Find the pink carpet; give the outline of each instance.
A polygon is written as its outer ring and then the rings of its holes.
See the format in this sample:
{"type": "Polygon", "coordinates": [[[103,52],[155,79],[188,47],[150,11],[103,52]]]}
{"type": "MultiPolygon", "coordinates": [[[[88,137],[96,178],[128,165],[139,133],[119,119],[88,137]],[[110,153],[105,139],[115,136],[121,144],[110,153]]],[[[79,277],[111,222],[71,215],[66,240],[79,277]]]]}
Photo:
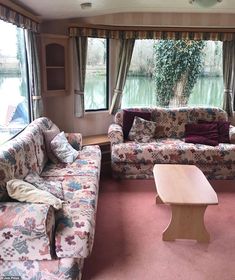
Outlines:
{"type": "Polygon", "coordinates": [[[205,223],[211,237],[211,242],[207,244],[201,244],[194,241],[179,240],[172,242],[162,242],[162,232],[168,224],[171,212],[168,205],[155,205],[155,198],[156,192],[153,180],[124,180],[118,181],[111,179],[102,179],[100,186],[95,241],[92,254],[85,262],[83,280],[153,280],[157,279],[166,280],[231,280],[235,279],[235,181],[223,181],[211,182],[217,192],[219,200],[219,206],[209,206],[206,211],[205,218],[205,223]]]}

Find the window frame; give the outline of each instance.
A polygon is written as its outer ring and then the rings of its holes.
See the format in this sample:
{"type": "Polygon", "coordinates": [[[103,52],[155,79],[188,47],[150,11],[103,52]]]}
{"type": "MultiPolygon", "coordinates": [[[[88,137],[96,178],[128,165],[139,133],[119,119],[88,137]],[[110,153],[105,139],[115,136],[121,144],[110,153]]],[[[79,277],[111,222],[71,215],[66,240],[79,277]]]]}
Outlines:
{"type": "MultiPolygon", "coordinates": [[[[95,109],[89,109],[85,110],[85,113],[94,112],[107,111],[109,108],[109,56],[110,58],[109,49],[109,43],[110,43],[108,38],[102,38],[106,40],[106,101],[105,108],[95,109]]],[[[96,37],[95,38],[99,39],[101,39],[98,37],[96,37]]],[[[84,97],[84,101],[85,103],[85,99],[84,97]]],[[[95,37],[92,37],[89,38],[93,38],[95,37]]],[[[85,96],[85,91],[84,94],[85,96]]]]}
{"type": "MultiPolygon", "coordinates": [[[[6,140],[2,142],[0,142],[0,146],[9,141],[13,139],[17,136],[23,131],[24,131],[27,126],[32,122],[32,102],[30,93],[29,76],[28,59],[27,54],[26,41],[24,33],[24,29],[17,26],[15,27],[21,29],[22,29],[23,35],[24,48],[25,56],[25,63],[26,81],[27,91],[26,95],[27,99],[28,117],[28,123],[20,130],[11,137],[6,140]]],[[[15,25],[14,24],[3,20],[2,20],[0,20],[9,24],[15,25]]]]}

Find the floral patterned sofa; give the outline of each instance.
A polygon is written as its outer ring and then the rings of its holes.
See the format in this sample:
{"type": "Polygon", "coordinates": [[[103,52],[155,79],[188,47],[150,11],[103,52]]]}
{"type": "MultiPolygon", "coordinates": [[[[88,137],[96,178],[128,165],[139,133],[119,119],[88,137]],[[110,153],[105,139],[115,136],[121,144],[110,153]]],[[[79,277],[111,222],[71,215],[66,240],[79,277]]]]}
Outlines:
{"type": "Polygon", "coordinates": [[[47,118],[39,118],[30,124],[15,138],[0,147],[0,272],[0,278],[21,277],[12,279],[48,280],[69,279],[81,279],[84,259],[91,253],[94,238],[95,222],[98,194],[101,155],[99,146],[88,146],[81,148],[82,136],[78,133],[66,134],[69,142],[73,147],[80,150],[78,158],[72,164],[58,163],[49,163],[45,149],[43,132],[50,129],[54,123],[47,118]],[[7,195],[6,184],[12,178],[24,179],[30,171],[37,172],[43,179],[61,183],[64,200],[63,209],[55,210],[51,206],[44,204],[24,203],[10,200],[7,195]]]}
{"type": "MultiPolygon", "coordinates": [[[[153,178],[152,168],[154,164],[160,163],[173,164],[192,164],[199,167],[209,179],[235,179],[235,145],[228,143],[221,143],[216,146],[212,146],[200,144],[185,143],[184,139],[185,129],[185,124],[190,123],[197,123],[198,120],[213,121],[228,121],[226,112],[218,108],[189,108],[131,108],[127,110],[142,112],[150,112],[152,121],[157,122],[155,137],[146,143],[141,143],[134,141],[124,140],[123,131],[123,110],[117,112],[114,119],[114,123],[110,125],[108,135],[111,142],[111,160],[113,176],[120,178],[153,178]]],[[[230,137],[234,137],[234,131],[235,127],[230,126],[230,137]]]]}

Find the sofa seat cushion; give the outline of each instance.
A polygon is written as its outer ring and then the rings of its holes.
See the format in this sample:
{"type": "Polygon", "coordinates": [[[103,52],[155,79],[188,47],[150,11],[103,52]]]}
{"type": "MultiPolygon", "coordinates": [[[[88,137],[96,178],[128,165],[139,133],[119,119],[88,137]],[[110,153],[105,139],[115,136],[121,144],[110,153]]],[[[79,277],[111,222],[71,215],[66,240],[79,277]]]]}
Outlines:
{"type": "Polygon", "coordinates": [[[62,185],[65,203],[63,204],[63,208],[56,213],[56,235],[55,239],[56,253],[57,257],[87,257],[90,253],[92,249],[95,227],[95,220],[97,203],[99,180],[101,154],[99,146],[85,146],[79,153],[79,158],[75,160],[72,164],[48,164],[42,173],[41,176],[50,180],[58,180],[62,185]]]}
{"type": "Polygon", "coordinates": [[[84,175],[89,176],[93,176],[98,177],[100,172],[101,151],[100,150],[99,146],[88,146],[83,148],[83,150],[79,152],[79,157],[72,163],[56,163],[58,164],[51,163],[47,164],[44,169],[40,176],[45,177],[78,176],[84,175]]]}
{"type": "Polygon", "coordinates": [[[56,212],[56,235],[55,239],[56,255],[59,257],[87,257],[90,253],[92,249],[94,238],[95,224],[95,220],[97,205],[97,200],[99,188],[99,179],[95,176],[79,176],[74,176],[56,177],[62,183],[65,201],[62,209],[56,212]]]}
{"type": "Polygon", "coordinates": [[[70,188],[64,191],[66,199],[69,199],[68,203],[63,205],[63,209],[59,211],[56,220],[56,236],[55,238],[56,254],[59,258],[66,257],[87,257],[91,252],[94,240],[95,224],[96,211],[97,207],[98,183],[94,177],[92,178],[76,176],[77,177],[69,177],[65,183],[70,188]],[[80,188],[80,190],[74,191],[74,188],[80,188]]]}
{"type": "Polygon", "coordinates": [[[228,163],[235,163],[235,145],[229,144],[220,144],[217,146],[211,146],[200,144],[185,143],[184,139],[162,138],[150,143],[142,143],[128,142],[120,144],[114,145],[112,148],[112,161],[115,163],[121,162],[130,163],[175,163],[190,164],[203,163],[210,164],[215,162],[220,163],[218,162],[224,163],[225,161],[228,163]]]}
{"type": "Polygon", "coordinates": [[[0,207],[0,243],[1,259],[6,260],[21,260],[25,259],[34,260],[50,260],[53,256],[51,250],[53,248],[54,238],[54,224],[55,226],[54,212],[53,208],[48,205],[42,204],[8,202],[6,203],[2,203],[0,207]]]}

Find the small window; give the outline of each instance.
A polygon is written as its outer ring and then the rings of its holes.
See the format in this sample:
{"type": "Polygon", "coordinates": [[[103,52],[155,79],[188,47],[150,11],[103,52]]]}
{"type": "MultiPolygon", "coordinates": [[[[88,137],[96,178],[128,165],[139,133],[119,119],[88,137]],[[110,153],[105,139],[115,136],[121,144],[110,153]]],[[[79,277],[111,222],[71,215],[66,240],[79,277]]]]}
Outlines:
{"type": "Polygon", "coordinates": [[[87,111],[108,110],[108,40],[99,38],[88,38],[87,63],[86,68],[85,87],[84,91],[85,99],[85,110],[87,111]]]}
{"type": "Polygon", "coordinates": [[[0,144],[8,140],[21,131],[30,121],[29,114],[29,106],[28,87],[27,74],[26,59],[24,35],[23,30],[9,23],[0,20],[0,36],[5,39],[0,41],[0,144]]]}
{"type": "Polygon", "coordinates": [[[222,42],[216,41],[183,41],[161,40],[136,40],[134,48],[131,62],[124,90],[122,101],[122,108],[141,106],[161,106],[165,107],[170,106],[211,106],[222,107],[223,95],[222,49],[222,42]],[[169,72],[171,71],[174,77],[183,68],[185,68],[185,64],[189,67],[185,75],[182,75],[181,79],[171,86],[170,83],[171,82],[169,72]],[[190,92],[188,96],[181,98],[183,102],[179,99],[180,94],[186,87],[190,87],[190,92]],[[193,73],[188,83],[184,83],[183,79],[189,73],[193,73]],[[197,62],[199,67],[191,69],[191,65],[195,65],[197,62]],[[168,92],[173,91],[172,97],[168,92]],[[167,71],[166,66],[169,66],[169,71],[167,71]],[[185,56],[189,56],[188,62],[185,56]]]}

